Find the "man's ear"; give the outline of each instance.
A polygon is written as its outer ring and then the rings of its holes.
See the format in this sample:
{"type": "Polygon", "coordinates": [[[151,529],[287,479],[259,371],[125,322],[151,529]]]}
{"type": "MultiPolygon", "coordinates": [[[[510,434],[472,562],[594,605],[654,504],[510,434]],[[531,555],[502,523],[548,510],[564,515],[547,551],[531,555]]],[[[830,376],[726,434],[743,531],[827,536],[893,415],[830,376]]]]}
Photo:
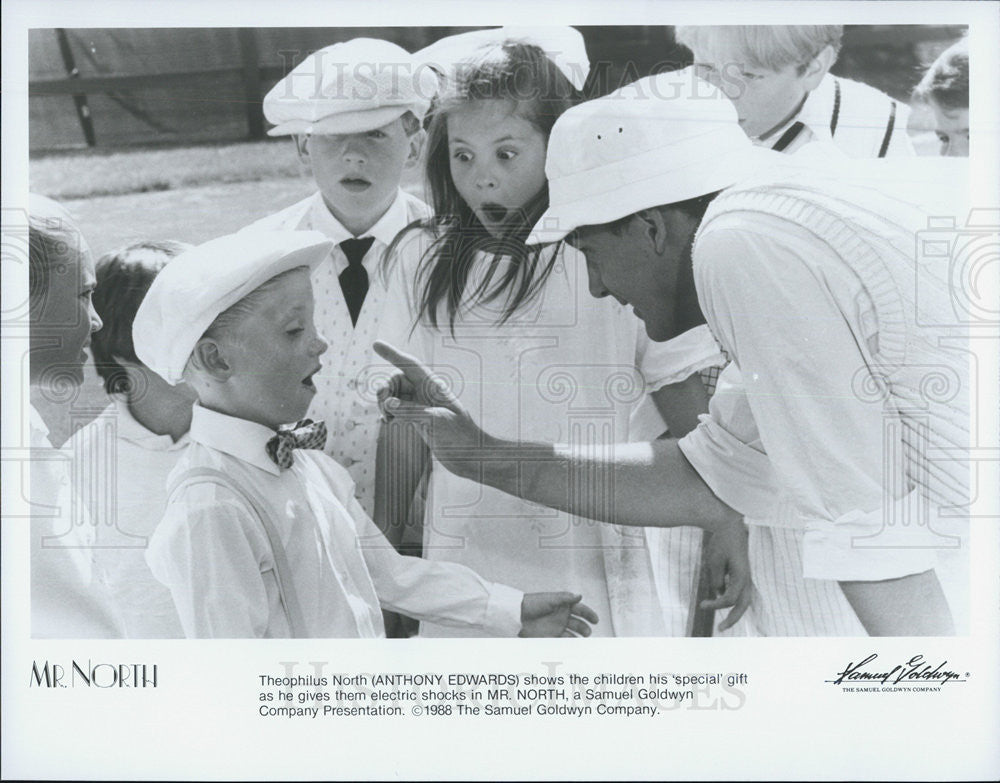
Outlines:
{"type": "Polygon", "coordinates": [[[641,232],[641,236],[646,240],[657,254],[662,254],[666,249],[668,234],[666,222],[663,215],[659,209],[653,208],[641,210],[634,215],[633,225],[638,227],[641,232]]]}
{"type": "Polygon", "coordinates": [[[806,69],[803,75],[804,80],[803,84],[807,92],[816,88],[827,74],[829,70],[835,62],[838,54],[832,45],[827,45],[806,65],[806,69]]]}
{"type": "Polygon", "coordinates": [[[422,149],[427,135],[425,130],[422,128],[408,137],[410,148],[404,166],[406,168],[411,168],[416,165],[419,161],[422,149]]]}
{"type": "Polygon", "coordinates": [[[310,162],[308,147],[309,136],[305,134],[296,134],[294,138],[296,146],[297,155],[301,163],[308,166],[310,162]]]}
{"type": "Polygon", "coordinates": [[[192,354],[191,360],[195,368],[208,375],[216,381],[223,382],[229,379],[232,375],[232,368],[224,353],[224,348],[217,339],[203,338],[197,344],[192,354]]]}

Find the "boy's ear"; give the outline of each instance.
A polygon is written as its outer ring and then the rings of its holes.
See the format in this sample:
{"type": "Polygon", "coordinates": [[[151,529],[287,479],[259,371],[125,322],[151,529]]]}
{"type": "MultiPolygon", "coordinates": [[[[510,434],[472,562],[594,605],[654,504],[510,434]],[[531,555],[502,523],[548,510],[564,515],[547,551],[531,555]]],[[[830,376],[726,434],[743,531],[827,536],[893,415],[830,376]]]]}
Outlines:
{"type": "Polygon", "coordinates": [[[803,74],[805,90],[810,91],[816,88],[828,72],[836,60],[837,53],[833,46],[829,45],[821,50],[806,66],[805,74],[803,74]]]}
{"type": "Polygon", "coordinates": [[[403,167],[410,168],[416,165],[419,161],[422,149],[427,135],[425,130],[422,128],[408,138],[410,144],[409,153],[403,167]]]}
{"type": "Polygon", "coordinates": [[[294,137],[298,157],[301,162],[306,165],[310,165],[310,160],[308,146],[309,136],[305,134],[296,134],[294,137]]]}
{"type": "Polygon", "coordinates": [[[217,381],[224,382],[232,376],[232,369],[224,353],[223,347],[217,340],[209,338],[202,338],[197,344],[192,354],[192,361],[195,368],[217,381]]]}

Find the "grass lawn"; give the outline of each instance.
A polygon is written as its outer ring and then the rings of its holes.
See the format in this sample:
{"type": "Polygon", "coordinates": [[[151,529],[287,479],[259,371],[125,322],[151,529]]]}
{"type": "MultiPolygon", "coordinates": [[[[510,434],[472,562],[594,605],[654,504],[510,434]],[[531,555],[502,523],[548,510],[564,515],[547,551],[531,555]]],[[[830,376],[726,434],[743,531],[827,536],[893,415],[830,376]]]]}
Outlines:
{"type": "MultiPolygon", "coordinates": [[[[300,163],[291,139],[279,139],[272,141],[246,142],[228,144],[167,147],[126,148],[117,150],[87,150],[33,156],[29,163],[29,189],[60,201],[105,196],[146,193],[229,183],[261,182],[309,177],[308,170],[300,163]]],[[[419,188],[420,172],[417,168],[404,171],[404,189],[419,188]]]]}
{"type": "Polygon", "coordinates": [[[302,170],[291,140],[269,141],[218,145],[110,150],[90,150],[41,156],[30,160],[29,177],[31,190],[58,200],[159,191],[209,184],[257,181],[301,176],[302,170]]]}
{"type": "Polygon", "coordinates": [[[308,196],[315,188],[306,176],[255,182],[240,182],[174,189],[169,191],[137,193],[66,200],[62,202],[77,221],[95,256],[137,241],[170,239],[197,244],[222,235],[235,232],[261,217],[271,214],[308,196]]]}

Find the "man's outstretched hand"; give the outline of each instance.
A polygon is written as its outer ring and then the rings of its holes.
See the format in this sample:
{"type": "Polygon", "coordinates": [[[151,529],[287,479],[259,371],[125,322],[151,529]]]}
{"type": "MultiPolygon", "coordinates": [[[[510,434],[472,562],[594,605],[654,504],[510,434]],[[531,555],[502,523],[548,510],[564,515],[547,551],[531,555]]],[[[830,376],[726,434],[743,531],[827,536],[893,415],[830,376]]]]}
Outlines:
{"type": "Polygon", "coordinates": [[[519,637],[567,637],[580,636],[585,637],[591,635],[591,626],[599,621],[598,615],[592,609],[581,602],[582,595],[565,592],[553,593],[526,593],[522,601],[521,610],[522,627],[519,637]]]}
{"type": "Polygon", "coordinates": [[[385,342],[376,341],[373,346],[376,353],[399,370],[377,394],[379,408],[386,419],[398,419],[411,422],[439,461],[449,470],[459,475],[486,454],[487,437],[471,418],[445,383],[415,357],[401,352],[385,342]]]}

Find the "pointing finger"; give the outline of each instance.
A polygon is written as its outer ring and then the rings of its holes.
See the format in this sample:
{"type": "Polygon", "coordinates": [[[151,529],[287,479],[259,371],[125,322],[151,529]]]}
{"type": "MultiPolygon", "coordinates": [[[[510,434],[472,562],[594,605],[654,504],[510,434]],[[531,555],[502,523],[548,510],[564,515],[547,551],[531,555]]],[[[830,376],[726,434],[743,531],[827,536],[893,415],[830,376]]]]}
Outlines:
{"type": "Polygon", "coordinates": [[[413,396],[431,406],[449,407],[457,404],[457,400],[446,383],[415,357],[401,352],[384,341],[376,341],[373,345],[374,350],[384,359],[394,365],[403,372],[390,379],[391,389],[399,389],[400,393],[392,396],[413,396]]]}
{"type": "Polygon", "coordinates": [[[428,369],[414,356],[401,352],[391,345],[378,339],[373,345],[375,353],[401,370],[413,383],[419,383],[430,375],[428,369]]]}

